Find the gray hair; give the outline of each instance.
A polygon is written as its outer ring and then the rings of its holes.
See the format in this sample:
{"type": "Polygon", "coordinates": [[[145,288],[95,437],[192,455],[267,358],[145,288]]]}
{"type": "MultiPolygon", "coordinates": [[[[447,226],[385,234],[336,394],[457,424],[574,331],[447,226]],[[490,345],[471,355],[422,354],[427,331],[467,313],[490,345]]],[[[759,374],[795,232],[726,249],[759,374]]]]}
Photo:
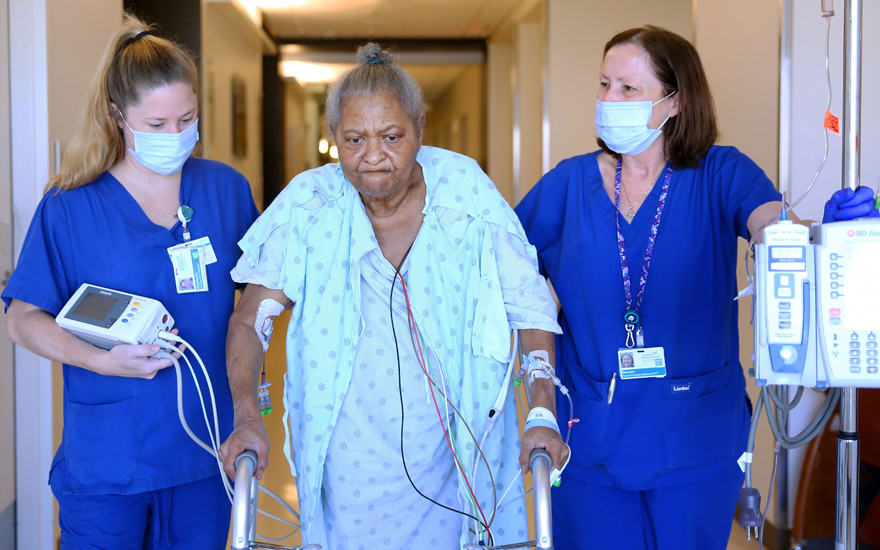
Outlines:
{"type": "Polygon", "coordinates": [[[391,53],[382,49],[378,43],[370,42],[358,48],[357,55],[359,65],[347,71],[335,82],[328,89],[325,106],[324,121],[326,130],[331,137],[339,123],[344,102],[351,97],[361,97],[387,93],[396,97],[403,111],[411,117],[420,136],[424,133],[426,106],[422,90],[411,76],[395,64],[391,53]]]}

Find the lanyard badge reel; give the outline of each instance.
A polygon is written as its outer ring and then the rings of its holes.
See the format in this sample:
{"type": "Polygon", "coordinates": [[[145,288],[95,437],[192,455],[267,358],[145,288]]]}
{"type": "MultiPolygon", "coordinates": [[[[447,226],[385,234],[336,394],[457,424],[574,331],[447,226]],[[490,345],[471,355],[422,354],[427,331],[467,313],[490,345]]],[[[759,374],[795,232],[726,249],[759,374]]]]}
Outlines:
{"type": "Polygon", "coordinates": [[[191,234],[188,229],[188,224],[193,218],[194,212],[192,208],[187,205],[183,205],[178,208],[177,215],[178,219],[182,225],[184,242],[185,240],[187,242],[191,240],[191,234]]]}
{"type": "MultiPolygon", "coordinates": [[[[621,230],[619,206],[621,185],[622,162],[619,158],[615,178],[615,204],[617,208],[616,225],[626,307],[623,319],[626,332],[625,347],[618,349],[617,356],[620,380],[647,378],[662,378],[666,376],[665,353],[662,347],[645,348],[645,342],[640,313],[656,239],[665,205],[673,171],[671,163],[667,164],[657,208],[645,252],[641,274],[637,287],[634,291],[625,250],[624,237],[621,230]]],[[[616,372],[609,384],[607,403],[612,403],[617,381],[616,372]]]]}

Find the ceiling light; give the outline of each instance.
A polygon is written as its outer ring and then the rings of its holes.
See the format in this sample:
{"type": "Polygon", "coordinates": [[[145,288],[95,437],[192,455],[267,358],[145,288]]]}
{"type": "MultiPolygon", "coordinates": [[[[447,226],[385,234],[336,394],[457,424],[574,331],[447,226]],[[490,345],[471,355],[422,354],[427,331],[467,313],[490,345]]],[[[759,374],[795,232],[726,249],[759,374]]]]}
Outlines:
{"type": "Polygon", "coordinates": [[[264,9],[283,9],[302,6],[308,2],[308,0],[250,0],[256,5],[264,9]]]}
{"type": "Polygon", "coordinates": [[[350,65],[336,64],[326,64],[312,63],[297,61],[283,61],[280,63],[281,75],[285,78],[293,78],[302,83],[332,83],[343,73],[350,67],[350,65]]]}
{"type": "Polygon", "coordinates": [[[338,150],[337,146],[333,145],[335,146],[330,147],[329,153],[331,158],[336,159],[338,159],[338,150]]]}
{"type": "Polygon", "coordinates": [[[319,142],[319,153],[324,154],[328,152],[329,148],[329,144],[327,139],[322,138],[319,142]]]}

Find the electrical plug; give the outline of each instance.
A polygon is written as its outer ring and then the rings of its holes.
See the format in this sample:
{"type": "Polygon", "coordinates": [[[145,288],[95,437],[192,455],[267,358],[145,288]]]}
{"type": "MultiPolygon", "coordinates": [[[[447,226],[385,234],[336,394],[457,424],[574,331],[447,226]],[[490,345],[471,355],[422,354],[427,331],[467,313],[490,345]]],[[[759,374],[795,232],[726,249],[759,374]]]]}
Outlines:
{"type": "Polygon", "coordinates": [[[758,529],[762,522],[761,505],[761,496],[757,489],[749,487],[742,487],[739,497],[740,514],[739,515],[739,525],[746,527],[747,535],[747,541],[751,540],[752,527],[754,526],[755,538],[758,538],[758,529]]]}

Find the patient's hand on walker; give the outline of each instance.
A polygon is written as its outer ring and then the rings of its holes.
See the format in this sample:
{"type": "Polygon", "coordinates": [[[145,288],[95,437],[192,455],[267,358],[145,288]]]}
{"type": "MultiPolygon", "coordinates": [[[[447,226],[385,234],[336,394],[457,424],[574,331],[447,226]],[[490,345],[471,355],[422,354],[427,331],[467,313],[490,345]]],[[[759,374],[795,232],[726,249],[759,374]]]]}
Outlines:
{"type": "Polygon", "coordinates": [[[223,464],[224,470],[231,478],[235,479],[235,460],[244,450],[254,450],[257,455],[257,467],[253,475],[258,479],[262,479],[263,473],[268,466],[268,455],[270,447],[267,432],[263,423],[261,415],[257,412],[256,416],[246,416],[235,420],[234,429],[227,440],[222,444],[219,450],[219,458],[223,464]]]}
{"type": "Polygon", "coordinates": [[[521,442],[521,452],[519,458],[523,475],[527,474],[529,470],[529,466],[528,462],[531,451],[537,448],[544,448],[549,454],[553,463],[553,468],[561,470],[566,463],[568,456],[570,452],[568,447],[564,442],[559,433],[552,429],[545,427],[537,426],[529,429],[525,432],[521,442]]]}

